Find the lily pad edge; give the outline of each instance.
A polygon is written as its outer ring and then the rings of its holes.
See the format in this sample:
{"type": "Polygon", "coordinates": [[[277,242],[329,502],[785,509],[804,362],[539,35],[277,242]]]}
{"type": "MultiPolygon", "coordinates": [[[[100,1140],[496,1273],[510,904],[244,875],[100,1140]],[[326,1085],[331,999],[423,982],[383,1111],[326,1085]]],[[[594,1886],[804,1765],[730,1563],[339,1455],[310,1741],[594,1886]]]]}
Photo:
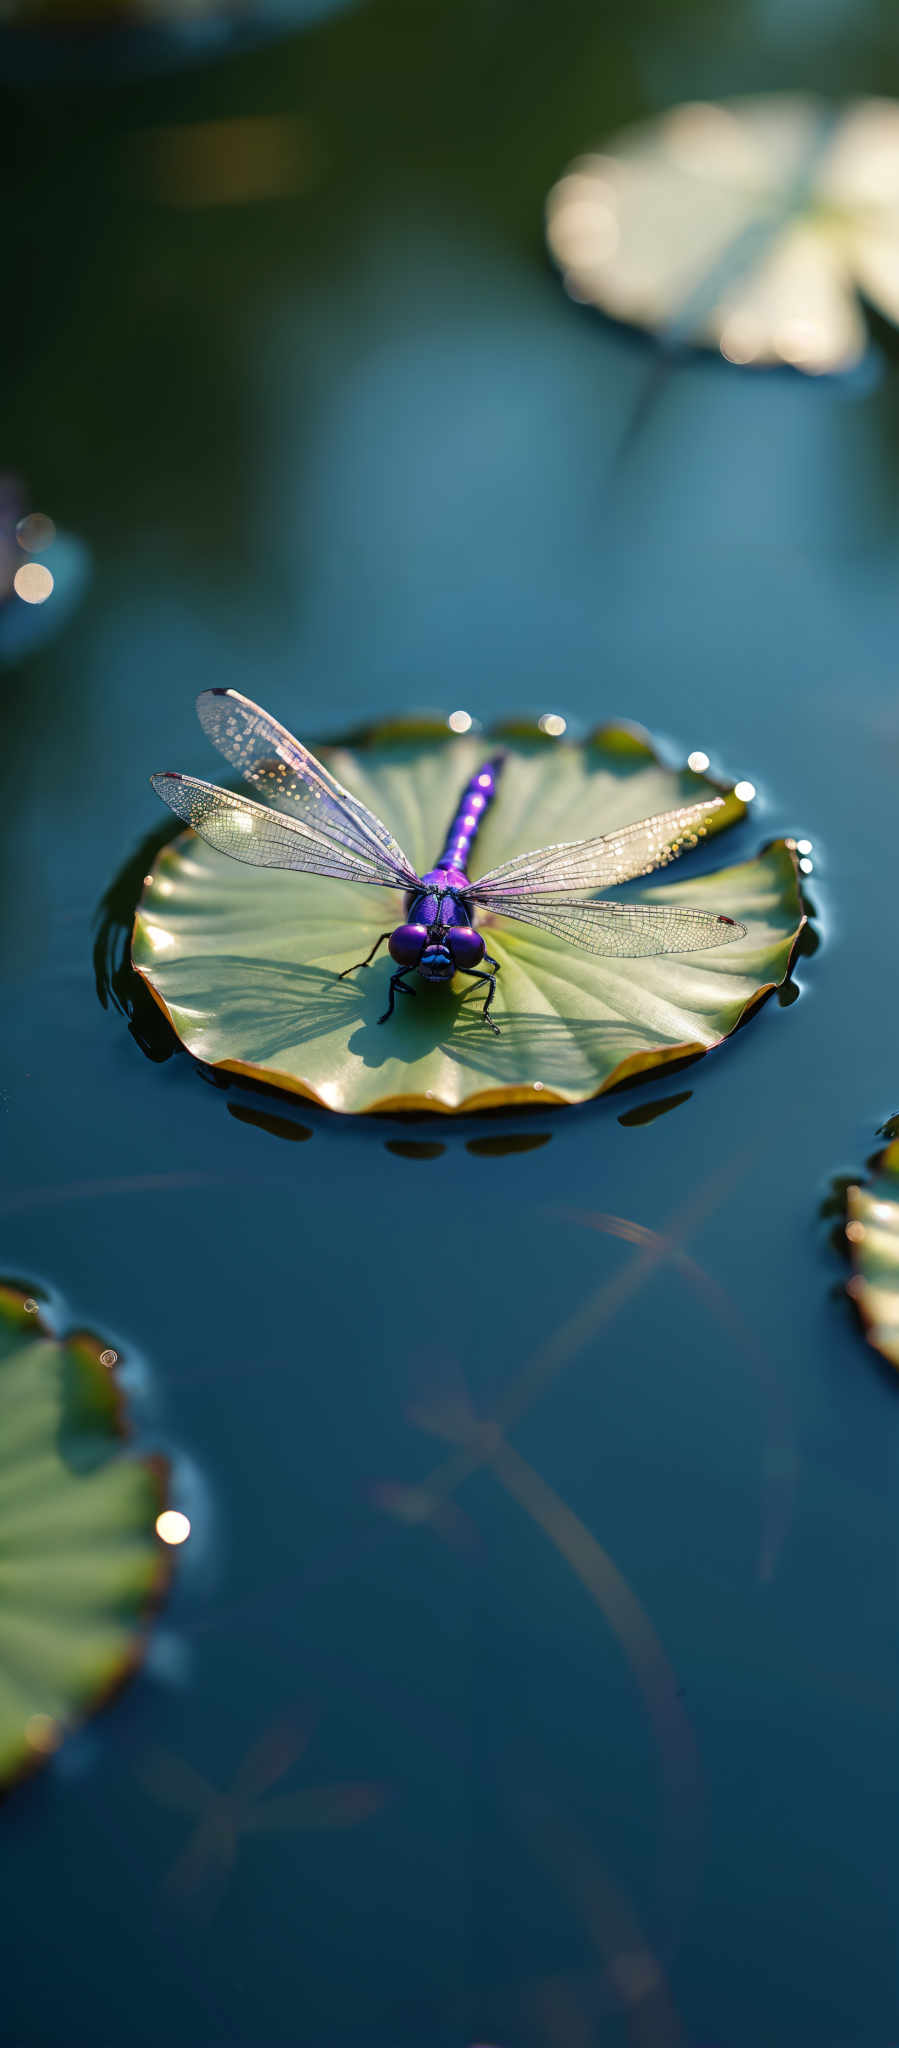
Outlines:
{"type": "MultiPolygon", "coordinates": [[[[133,1437],[124,1394],[116,1375],[121,1356],[112,1368],[100,1365],[100,1354],[108,1345],[87,1326],[59,1329],[54,1324],[46,1294],[36,1286],[26,1291],[19,1282],[0,1277],[0,1306],[20,1321],[23,1333],[87,1355],[102,1376],[104,1391],[113,1390],[111,1433],[125,1447],[133,1437]],[[25,1308],[28,1301],[37,1303],[34,1309],[25,1308]]],[[[136,1620],[131,1643],[113,1674],[61,1728],[61,1741],[66,1740],[113,1701],[140,1669],[147,1653],[151,1625],[170,1589],[174,1575],[174,1557],[159,1538],[152,1581],[144,1595],[136,1620]]],[[[24,1745],[20,1759],[0,1777],[0,1803],[48,1764],[53,1753],[24,1745]]],[[[160,1453],[144,1452],[133,1456],[149,1477],[160,1513],[169,1502],[170,1461],[160,1453]]]]}

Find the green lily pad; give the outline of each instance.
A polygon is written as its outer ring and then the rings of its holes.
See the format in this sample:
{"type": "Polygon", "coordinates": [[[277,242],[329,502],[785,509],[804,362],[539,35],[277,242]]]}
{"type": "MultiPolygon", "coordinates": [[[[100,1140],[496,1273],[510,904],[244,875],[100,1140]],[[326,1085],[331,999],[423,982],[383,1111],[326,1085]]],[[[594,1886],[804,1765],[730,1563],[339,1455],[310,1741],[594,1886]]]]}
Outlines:
{"type": "MultiPolygon", "coordinates": [[[[706,908],[749,925],[745,939],[698,954],[624,961],[595,956],[528,927],[490,916],[479,921],[500,964],[494,1015],[502,1033],[496,1038],[482,1025],[477,986],[458,975],[451,987],[425,986],[381,1027],[391,961],[384,957],[345,981],[337,978],[403,917],[398,892],[244,866],[187,832],[161,850],[147,879],[133,929],[132,960],[189,1052],[216,1069],[276,1085],[344,1113],[428,1109],[447,1112],[520,1104],[575,1103],[666,1062],[705,1052],[725,1038],[766,992],[784,980],[803,919],[794,852],[782,841],[734,868],[640,892],[647,901],[706,908]]],[[[644,736],[626,727],[606,727],[578,746],[518,724],[481,738],[451,736],[443,726],[419,721],[379,728],[356,746],[322,750],[335,774],[385,820],[420,873],[432,865],[460,788],[498,737],[508,756],[498,796],[478,841],[474,867],[479,873],[530,847],[595,834],[721,790],[705,776],[664,766],[644,736]]],[[[729,790],[710,831],[745,816],[745,807],[729,790]]]]}
{"type": "Polygon", "coordinates": [[[899,315],[899,102],[870,97],[837,109],[806,96],[785,93],[685,105],[614,135],[598,151],[575,162],[548,196],[547,239],[572,297],[594,304],[609,315],[674,339],[714,346],[733,363],[759,365],[784,362],[809,373],[847,370],[863,356],[868,340],[860,294],[895,323],[899,315]]]}
{"type": "Polygon", "coordinates": [[[85,1331],[59,1340],[44,1321],[36,1298],[13,1284],[0,1284],[0,1789],[38,1764],[56,1748],[69,1726],[104,1699],[139,1661],[148,1609],[167,1581],[168,1561],[154,1527],[164,1500],[165,1469],[161,1462],[122,1455],[123,1407],[115,1376],[116,1352],[85,1331]]]}
{"type": "Polygon", "coordinates": [[[868,1340],[892,1366],[899,1368],[899,1140],[895,1140],[875,1159],[872,1180],[864,1185],[851,1185],[846,1192],[846,1238],[854,1271],[848,1290],[863,1322],[868,1340]]]}

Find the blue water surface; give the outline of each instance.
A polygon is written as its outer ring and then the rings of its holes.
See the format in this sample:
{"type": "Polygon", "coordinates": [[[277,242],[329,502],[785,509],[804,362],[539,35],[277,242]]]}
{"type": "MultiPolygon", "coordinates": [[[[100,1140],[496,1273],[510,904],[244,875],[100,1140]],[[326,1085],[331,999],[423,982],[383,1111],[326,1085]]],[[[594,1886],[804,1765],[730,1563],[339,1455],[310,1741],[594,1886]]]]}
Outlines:
{"type": "Polygon", "coordinates": [[[542,196],[567,159],[617,123],[677,95],[788,84],[899,93],[899,39],[889,10],[728,7],[376,0],[268,50],[98,93],[33,84],[10,96],[3,458],[60,526],[84,537],[94,576],[63,631],[5,671],[5,798],[2,1268],[51,1286],[69,1319],[96,1326],[127,1358],[139,1440],[167,1451],[193,1529],[144,1674],[3,1811],[4,2038],[12,2048],[157,2048],[886,2048],[896,2038],[896,1390],[853,1324],[820,1206],[834,1174],[860,1171],[899,1095],[896,857],[899,417],[895,343],[878,330],[866,375],[844,383],[738,372],[700,356],[656,379],[648,347],[567,301],[542,252],[542,196]],[[797,965],[798,1000],[769,1003],[732,1042],[688,1071],[566,1113],[412,1123],[344,1120],[204,1084],[186,1056],[147,1059],[92,966],[97,904],[161,817],[146,777],[166,765],[215,773],[192,710],[197,689],[238,686],[309,738],[410,708],[564,714],[575,733],[613,716],[643,721],[679,759],[701,747],[717,772],[757,785],[743,852],[782,832],[811,839],[818,952],[797,965]],[[275,194],[236,192],[209,125],[240,120],[294,139],[293,173],[275,194]],[[207,204],[158,181],[159,134],[202,127],[207,204]],[[437,1431],[466,1403],[509,1426],[466,1464],[437,1431]],[[527,1151],[475,1144],[540,1132],[550,1141],[527,1151]],[[414,1517],[425,1480],[442,1504],[430,1523],[414,1517]],[[653,1121],[621,1116],[681,1096],[653,1121]]]}

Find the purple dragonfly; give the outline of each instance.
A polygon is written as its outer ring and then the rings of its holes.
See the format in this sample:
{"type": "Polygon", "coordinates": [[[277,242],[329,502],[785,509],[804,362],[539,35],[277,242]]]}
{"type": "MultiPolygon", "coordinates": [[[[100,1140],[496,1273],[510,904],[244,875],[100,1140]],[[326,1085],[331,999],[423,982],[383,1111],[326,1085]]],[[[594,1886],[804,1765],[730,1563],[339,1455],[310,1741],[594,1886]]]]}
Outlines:
{"type": "Polygon", "coordinates": [[[346,975],[369,965],[385,940],[395,965],[382,1022],[392,1015],[397,992],[415,994],[404,977],[414,968],[425,982],[448,982],[459,969],[487,987],[482,1019],[497,1034],[499,1028],[490,1014],[499,970],[473,920],[482,911],[530,924],[594,953],[624,958],[697,951],[742,938],[747,928],[729,917],[692,909],[596,900],[592,892],[651,872],[694,844],[722,799],[715,797],[668,811],[599,836],[525,852],[471,882],[466,872],[477,833],[496,792],[504,756],[488,758],[466,784],[436,866],[420,876],[383,822],[343,786],[297,739],[257,705],[229,688],[203,691],[196,702],[201,725],[219,750],[264,800],[260,803],[207,782],[173,772],[152,776],[153,787],[174,812],[217,850],[247,863],[399,889],[405,893],[405,922],[381,934],[366,959],[343,971],[346,975]]]}

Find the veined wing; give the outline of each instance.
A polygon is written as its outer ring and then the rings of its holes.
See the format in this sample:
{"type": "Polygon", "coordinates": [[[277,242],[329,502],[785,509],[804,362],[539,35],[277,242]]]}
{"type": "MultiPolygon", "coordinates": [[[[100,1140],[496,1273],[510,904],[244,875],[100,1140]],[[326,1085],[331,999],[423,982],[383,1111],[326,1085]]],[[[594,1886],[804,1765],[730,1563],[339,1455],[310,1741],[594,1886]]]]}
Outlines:
{"type": "Polygon", "coordinates": [[[593,953],[624,958],[686,953],[725,944],[746,936],[748,927],[729,918],[687,908],[681,909],[668,905],[624,904],[602,901],[581,902],[576,899],[506,896],[497,891],[483,892],[477,899],[481,906],[501,915],[535,926],[593,953]]]}
{"type": "Polygon", "coordinates": [[[418,879],[410,861],[382,821],[339,783],[317,758],[282,725],[253,702],[231,689],[215,689],[201,692],[196,704],[201,726],[222,754],[265,799],[315,832],[361,858],[375,859],[392,866],[391,883],[404,889],[415,885],[418,879]]]}
{"type": "MultiPolygon", "coordinates": [[[[406,873],[398,877],[394,861],[371,850],[365,858],[301,822],[227,790],[201,780],[170,772],[151,776],[153,786],[172,811],[218,851],[252,865],[293,870],[336,879],[407,888],[406,873]]],[[[418,886],[418,879],[410,868],[413,883],[418,886]]]]}
{"type": "Polygon", "coordinates": [[[482,892],[528,895],[559,891],[567,892],[612,886],[649,873],[673,860],[679,853],[695,845],[704,831],[705,822],[724,801],[716,796],[647,818],[600,837],[543,847],[517,856],[478,879],[468,892],[477,902],[486,900],[482,892]]]}

